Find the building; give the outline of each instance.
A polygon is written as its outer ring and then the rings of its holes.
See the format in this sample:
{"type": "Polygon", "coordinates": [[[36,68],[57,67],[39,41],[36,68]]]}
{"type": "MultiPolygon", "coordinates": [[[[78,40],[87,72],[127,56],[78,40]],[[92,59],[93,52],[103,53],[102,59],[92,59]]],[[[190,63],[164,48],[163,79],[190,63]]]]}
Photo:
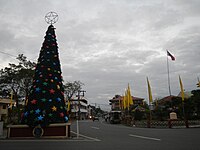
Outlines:
{"type": "Polygon", "coordinates": [[[95,112],[96,107],[91,105],[88,105],[88,118],[91,119],[92,119],[93,116],[96,115],[95,112]]]}
{"type": "MultiPolygon", "coordinates": [[[[172,96],[167,96],[157,101],[158,105],[163,105],[168,102],[171,102],[173,99],[178,97],[181,98],[181,91],[177,96],[171,95],[172,96]]],[[[186,99],[190,98],[193,94],[192,95],[191,91],[184,91],[184,98],[186,99]]]]}
{"type": "Polygon", "coordinates": [[[158,106],[159,105],[163,105],[168,102],[170,102],[174,99],[172,98],[176,98],[178,96],[170,95],[172,96],[167,96],[157,101],[158,106]]]}
{"type": "MultiPolygon", "coordinates": [[[[123,106],[123,102],[124,96],[116,95],[111,99],[109,101],[111,106],[111,110],[121,110],[123,106]]],[[[143,105],[144,98],[140,98],[138,97],[132,96],[133,104],[136,105],[143,105]]]]}
{"type": "Polygon", "coordinates": [[[123,96],[117,95],[116,95],[111,99],[109,101],[111,106],[111,110],[121,110],[121,106],[123,101],[123,96]]]}
{"type": "MultiPolygon", "coordinates": [[[[184,91],[184,98],[187,99],[191,97],[192,96],[193,96],[192,92],[190,91],[184,91]]],[[[178,97],[181,97],[181,91],[178,95],[178,97]]]]}
{"type": "Polygon", "coordinates": [[[81,120],[87,119],[88,117],[88,101],[85,99],[83,98],[79,100],[77,99],[70,100],[70,118],[75,119],[80,117],[81,120]],[[80,113],[79,115],[79,111],[80,109],[80,113]]]}
{"type": "MultiPolygon", "coordinates": [[[[11,103],[11,100],[7,98],[0,98],[0,121],[2,121],[7,122],[8,112],[9,107],[11,103]]],[[[16,102],[12,101],[12,105],[13,104],[16,102]]]]}

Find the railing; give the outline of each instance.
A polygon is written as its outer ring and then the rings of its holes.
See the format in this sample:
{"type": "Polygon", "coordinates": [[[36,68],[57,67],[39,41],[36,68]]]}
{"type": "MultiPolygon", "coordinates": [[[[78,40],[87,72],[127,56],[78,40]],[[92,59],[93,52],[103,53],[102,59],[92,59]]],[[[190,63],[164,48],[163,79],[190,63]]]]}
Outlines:
{"type": "Polygon", "coordinates": [[[147,128],[145,127],[156,128],[181,128],[196,127],[200,127],[200,120],[174,120],[162,121],[158,121],[154,120],[150,121],[145,120],[139,121],[128,120],[126,121],[121,122],[129,126],[140,127],[147,128]]]}

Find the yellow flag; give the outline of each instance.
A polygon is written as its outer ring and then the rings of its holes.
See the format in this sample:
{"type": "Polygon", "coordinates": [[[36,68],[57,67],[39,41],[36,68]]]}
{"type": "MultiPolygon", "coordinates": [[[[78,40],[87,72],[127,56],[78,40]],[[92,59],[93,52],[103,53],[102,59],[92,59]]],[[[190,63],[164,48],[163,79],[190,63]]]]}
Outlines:
{"type": "Polygon", "coordinates": [[[180,75],[179,76],[179,80],[180,84],[181,92],[182,101],[184,101],[184,93],[183,86],[180,75]]]}
{"type": "Polygon", "coordinates": [[[124,106],[124,109],[128,108],[129,109],[128,97],[127,90],[125,90],[123,102],[124,106]]]}
{"type": "Polygon", "coordinates": [[[70,109],[70,100],[68,100],[67,110],[69,113],[70,109]]]}
{"type": "Polygon", "coordinates": [[[125,89],[125,92],[123,100],[124,109],[126,109],[128,105],[127,104],[127,91],[125,89]]]}
{"type": "Polygon", "coordinates": [[[150,85],[148,78],[147,76],[148,91],[149,99],[149,104],[152,103],[153,99],[152,98],[152,93],[150,85]]]}
{"type": "Polygon", "coordinates": [[[133,101],[130,88],[129,84],[128,83],[127,96],[129,105],[133,105],[133,101]]]}
{"type": "Polygon", "coordinates": [[[12,106],[13,94],[13,90],[11,90],[11,91],[10,95],[11,93],[10,101],[10,107],[12,110],[12,106]]]}
{"type": "Polygon", "coordinates": [[[26,98],[25,101],[25,106],[27,106],[28,102],[28,98],[26,98]]]}

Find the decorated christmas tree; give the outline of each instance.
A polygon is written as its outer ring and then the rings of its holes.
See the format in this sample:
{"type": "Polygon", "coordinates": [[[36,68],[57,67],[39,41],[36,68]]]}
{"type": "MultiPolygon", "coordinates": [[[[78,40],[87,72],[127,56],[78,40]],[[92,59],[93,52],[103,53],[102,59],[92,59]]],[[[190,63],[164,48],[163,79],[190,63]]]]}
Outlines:
{"type": "Polygon", "coordinates": [[[41,48],[40,53],[37,64],[35,70],[35,74],[33,78],[33,82],[29,96],[27,101],[25,105],[25,109],[22,115],[22,123],[27,124],[32,127],[39,126],[43,127],[47,126],[52,123],[64,123],[68,121],[68,118],[66,114],[66,110],[64,98],[64,91],[62,81],[61,68],[59,59],[58,48],[56,39],[55,30],[54,26],[51,24],[48,28],[44,41],[41,48]]]}

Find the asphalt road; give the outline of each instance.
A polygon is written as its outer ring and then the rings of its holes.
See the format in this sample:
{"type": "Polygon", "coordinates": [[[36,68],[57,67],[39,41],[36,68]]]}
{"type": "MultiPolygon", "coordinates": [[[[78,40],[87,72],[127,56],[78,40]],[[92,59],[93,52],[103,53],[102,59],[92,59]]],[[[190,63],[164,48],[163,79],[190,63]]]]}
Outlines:
{"type": "Polygon", "coordinates": [[[24,140],[0,140],[0,150],[35,150],[39,149],[44,150],[86,150],[90,149],[99,150],[126,150],[130,149],[139,150],[200,150],[200,139],[199,141],[200,133],[200,128],[178,129],[163,129],[141,128],[128,127],[121,125],[113,125],[106,123],[103,121],[93,121],[88,120],[84,121],[79,121],[79,133],[78,139],[75,133],[77,128],[76,127],[76,122],[73,122],[71,127],[72,133],[73,138],[69,139],[52,139],[24,140]]]}

